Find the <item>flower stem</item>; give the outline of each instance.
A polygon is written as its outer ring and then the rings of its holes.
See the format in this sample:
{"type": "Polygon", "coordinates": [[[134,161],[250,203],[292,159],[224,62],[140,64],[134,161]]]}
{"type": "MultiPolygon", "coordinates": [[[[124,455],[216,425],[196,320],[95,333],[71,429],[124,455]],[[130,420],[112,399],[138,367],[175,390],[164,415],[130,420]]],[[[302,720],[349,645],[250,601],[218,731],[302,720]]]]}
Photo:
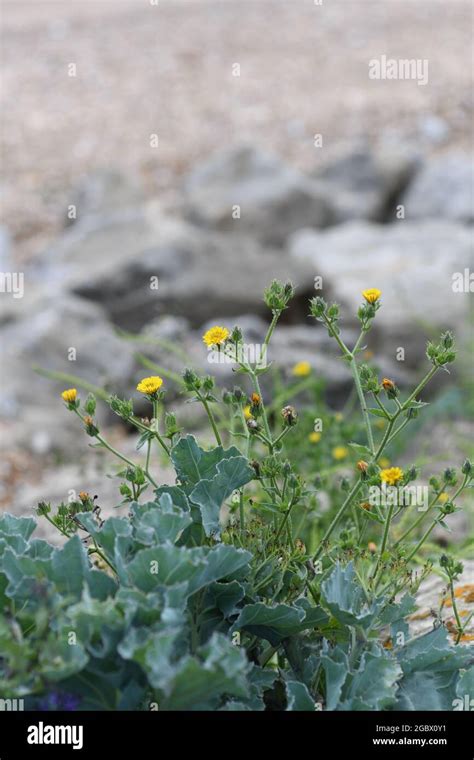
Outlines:
{"type": "Polygon", "coordinates": [[[372,577],[374,584],[374,593],[376,589],[380,578],[376,581],[377,576],[380,566],[384,552],[385,552],[388,540],[390,526],[392,518],[394,506],[392,502],[389,506],[384,528],[382,542],[379,554],[374,571],[372,577]]]}
{"type": "Polygon", "coordinates": [[[356,482],[338,511],[332,521],[325,533],[321,541],[318,549],[313,558],[315,562],[321,555],[328,540],[348,506],[349,506],[354,498],[362,487],[363,481],[360,479],[356,482]]]}
{"type": "Polygon", "coordinates": [[[222,440],[219,432],[217,426],[212,410],[211,410],[208,402],[201,394],[197,394],[206,412],[208,417],[216,439],[218,445],[222,447],[222,440]]]}
{"type": "Polygon", "coordinates": [[[373,455],[375,449],[373,435],[368,411],[365,396],[361,384],[357,364],[353,355],[350,362],[355,384],[366,428],[369,447],[373,455]]]}

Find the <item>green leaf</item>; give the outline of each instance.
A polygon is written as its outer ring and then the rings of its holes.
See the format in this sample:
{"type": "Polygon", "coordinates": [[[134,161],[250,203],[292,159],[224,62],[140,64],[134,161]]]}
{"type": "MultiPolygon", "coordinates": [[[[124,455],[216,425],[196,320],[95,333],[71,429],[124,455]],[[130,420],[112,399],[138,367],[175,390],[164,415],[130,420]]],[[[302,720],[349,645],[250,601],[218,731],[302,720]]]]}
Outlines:
{"type": "Polygon", "coordinates": [[[471,710],[473,704],[472,700],[474,700],[474,665],[471,665],[468,669],[464,671],[457,681],[456,692],[457,697],[466,701],[465,698],[467,696],[467,700],[471,710]]]}
{"type": "Polygon", "coordinates": [[[109,559],[114,559],[115,541],[118,536],[129,538],[132,534],[132,528],[130,522],[124,518],[115,517],[111,517],[104,521],[103,525],[99,525],[94,515],[90,512],[78,513],[77,518],[81,524],[104,551],[106,555],[109,559]]]}
{"type": "Polygon", "coordinates": [[[220,634],[214,634],[208,643],[199,650],[196,657],[185,657],[178,664],[172,680],[168,682],[163,697],[160,701],[160,710],[211,710],[216,708],[223,694],[236,698],[246,698],[249,694],[247,676],[250,666],[244,652],[238,647],[233,646],[227,638],[220,634]]]}
{"type": "Polygon", "coordinates": [[[0,516],[0,535],[5,536],[20,536],[27,542],[36,527],[36,520],[32,518],[22,517],[18,517],[8,513],[5,513],[0,516]]]}
{"type": "Polygon", "coordinates": [[[162,586],[171,586],[175,584],[188,582],[188,595],[192,594],[211,583],[231,576],[248,565],[251,556],[249,552],[227,545],[218,545],[210,549],[206,547],[198,547],[191,549],[165,544],[164,545],[138,551],[132,561],[128,564],[127,569],[130,580],[143,591],[152,591],[162,586]]]}
{"type": "Polygon", "coordinates": [[[414,672],[403,678],[398,694],[396,709],[405,711],[434,710],[449,710],[453,709],[455,674],[424,671],[414,672]]]}
{"type": "Polygon", "coordinates": [[[305,684],[297,681],[286,681],[287,703],[286,711],[310,711],[314,712],[316,706],[315,702],[311,696],[307,687],[305,684]]]}
{"type": "Polygon", "coordinates": [[[402,675],[402,670],[394,657],[386,654],[381,649],[370,652],[366,651],[362,656],[358,671],[352,675],[349,687],[344,690],[344,701],[340,704],[341,710],[387,710],[395,705],[396,699],[397,682],[402,675]]]}
{"type": "Polygon", "coordinates": [[[217,471],[217,465],[221,460],[242,455],[236,447],[232,447],[226,450],[219,446],[207,451],[200,448],[194,436],[189,435],[180,439],[171,452],[171,458],[176,470],[177,475],[182,484],[189,487],[196,485],[200,480],[213,478],[217,471]]]}
{"type": "Polygon", "coordinates": [[[61,681],[82,670],[88,662],[88,657],[80,641],[73,645],[70,645],[67,640],[66,633],[64,631],[63,640],[58,640],[55,635],[50,637],[43,646],[39,649],[39,671],[44,678],[50,681],[56,682],[61,681]]]}
{"type": "Polygon", "coordinates": [[[261,603],[246,605],[233,625],[231,631],[240,630],[245,630],[253,634],[266,639],[274,646],[280,643],[283,639],[307,629],[313,628],[322,623],[327,621],[327,616],[320,608],[312,607],[309,603],[305,606],[291,606],[284,604],[279,604],[271,607],[261,603]]]}
{"type": "Polygon", "coordinates": [[[216,468],[216,473],[212,480],[202,479],[191,492],[190,500],[200,508],[204,530],[208,536],[219,535],[220,531],[219,515],[222,504],[234,491],[252,480],[255,474],[253,469],[249,465],[246,458],[240,455],[218,462],[216,468]]]}
{"type": "Polygon", "coordinates": [[[404,405],[406,409],[412,408],[417,409],[421,408],[425,406],[429,405],[429,402],[424,402],[413,400],[412,401],[405,405],[404,405]]]}
{"type": "Polygon", "coordinates": [[[368,625],[373,619],[380,604],[369,606],[362,588],[357,580],[352,562],[344,568],[339,562],[335,566],[330,575],[321,585],[321,599],[323,606],[326,606],[337,620],[344,625],[368,625]]]}
{"type": "Polygon", "coordinates": [[[468,663],[470,655],[464,648],[458,647],[454,648],[450,645],[447,632],[443,626],[411,640],[399,651],[398,658],[405,675],[418,671],[428,670],[432,672],[450,672],[457,671],[468,663]]]}
{"type": "Polygon", "coordinates": [[[132,505],[134,534],[137,541],[146,545],[152,545],[168,541],[175,543],[180,539],[184,531],[192,522],[191,514],[173,505],[170,494],[162,494],[157,502],[148,502],[142,505],[132,505]]]}
{"type": "Polygon", "coordinates": [[[373,455],[371,451],[367,446],[359,444],[351,441],[348,445],[357,455],[365,459],[369,458],[370,459],[373,455]]]}
{"type": "Polygon", "coordinates": [[[339,645],[334,647],[331,651],[326,641],[324,652],[321,657],[321,663],[324,669],[326,678],[326,709],[332,711],[336,709],[338,705],[343,687],[349,672],[349,663],[347,654],[339,645]]]}
{"type": "Polygon", "coordinates": [[[381,409],[377,408],[368,408],[367,411],[371,414],[375,416],[380,417],[385,419],[389,419],[386,413],[381,409]]]}
{"type": "Polygon", "coordinates": [[[84,547],[78,535],[75,535],[65,543],[63,547],[57,550],[53,553],[51,561],[52,570],[50,578],[55,582],[57,590],[61,593],[67,595],[71,595],[79,598],[81,594],[90,571],[90,567],[84,547]]]}

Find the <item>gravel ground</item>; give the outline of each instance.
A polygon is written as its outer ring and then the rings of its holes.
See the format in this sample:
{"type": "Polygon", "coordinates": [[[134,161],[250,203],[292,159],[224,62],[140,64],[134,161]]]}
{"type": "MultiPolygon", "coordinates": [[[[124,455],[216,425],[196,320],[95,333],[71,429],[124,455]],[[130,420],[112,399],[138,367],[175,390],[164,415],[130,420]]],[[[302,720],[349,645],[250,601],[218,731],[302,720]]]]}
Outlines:
{"type": "Polygon", "coordinates": [[[447,131],[436,147],[470,144],[471,5],[463,0],[325,0],[318,6],[311,0],[236,2],[159,0],[158,7],[146,0],[28,0],[3,0],[2,90],[3,120],[3,218],[17,241],[16,254],[20,261],[38,250],[60,230],[74,185],[82,173],[100,166],[113,166],[142,181],[148,194],[163,197],[191,165],[214,150],[245,140],[277,152],[299,167],[312,167],[338,140],[365,135],[374,138],[382,133],[422,141],[434,131],[438,141],[439,117],[447,131]],[[376,81],[368,79],[368,60],[385,54],[389,57],[429,59],[429,85],[420,87],[415,81],[376,81]],[[324,150],[313,147],[314,133],[322,133],[324,150]],[[150,134],[159,134],[159,148],[150,148],[150,134]],[[68,76],[68,64],[76,63],[77,76],[68,76]],[[231,75],[234,63],[240,63],[240,77],[231,75]]]}

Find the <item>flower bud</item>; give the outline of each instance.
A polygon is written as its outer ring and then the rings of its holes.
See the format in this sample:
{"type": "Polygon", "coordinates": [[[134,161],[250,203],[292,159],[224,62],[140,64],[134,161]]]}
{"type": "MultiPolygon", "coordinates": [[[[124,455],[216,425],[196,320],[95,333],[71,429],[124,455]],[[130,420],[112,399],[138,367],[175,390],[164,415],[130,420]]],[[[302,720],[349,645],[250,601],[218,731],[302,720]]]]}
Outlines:
{"type": "Polygon", "coordinates": [[[235,326],[231,334],[230,339],[232,341],[235,343],[239,343],[241,342],[243,337],[242,330],[237,326],[235,326]]]}
{"type": "Polygon", "coordinates": [[[392,380],[388,378],[384,378],[381,384],[387,395],[388,399],[393,399],[397,397],[399,392],[395,384],[392,380]]]}
{"type": "Polygon", "coordinates": [[[186,389],[190,391],[197,390],[201,387],[201,381],[197,374],[196,374],[194,370],[190,369],[185,369],[182,376],[186,389]]]}
{"type": "Polygon", "coordinates": [[[327,306],[325,301],[322,297],[318,296],[310,299],[310,311],[311,315],[317,319],[322,317],[325,313],[327,306]]]}
{"type": "Polygon", "coordinates": [[[466,459],[463,464],[461,470],[462,474],[467,475],[471,475],[473,470],[472,462],[468,459],[466,459]]]}
{"type": "Polygon", "coordinates": [[[84,420],[85,429],[88,435],[92,437],[94,437],[98,434],[99,430],[95,424],[93,419],[90,415],[85,415],[83,422],[84,420]]]}
{"type": "Polygon", "coordinates": [[[451,348],[454,344],[454,339],[453,334],[449,331],[447,331],[441,335],[441,342],[443,346],[447,349],[451,348]]]}

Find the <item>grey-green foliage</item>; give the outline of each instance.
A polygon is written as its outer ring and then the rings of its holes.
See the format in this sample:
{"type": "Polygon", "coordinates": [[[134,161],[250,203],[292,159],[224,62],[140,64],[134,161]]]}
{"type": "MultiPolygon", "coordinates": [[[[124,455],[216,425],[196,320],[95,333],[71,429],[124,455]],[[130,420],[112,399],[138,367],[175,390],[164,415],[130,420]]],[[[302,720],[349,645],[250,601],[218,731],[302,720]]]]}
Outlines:
{"type": "Polygon", "coordinates": [[[450,709],[451,701],[473,687],[466,648],[450,646],[443,628],[388,652],[379,642],[381,628],[402,629],[413,602],[406,596],[397,606],[382,598],[369,605],[351,565],[336,565],[321,586],[319,604],[307,594],[299,576],[296,595],[290,579],[275,585],[260,582],[253,553],[220,540],[220,508],[231,492],[253,478],[253,470],[236,449],[203,451],[192,437],[185,437],[171,451],[177,474],[176,484],[159,488],[153,501],[131,504],[128,517],[112,517],[103,522],[91,511],[76,515],[80,529],[59,549],[32,537],[36,520],[5,515],[0,518],[0,693],[5,697],[24,697],[28,708],[38,707],[53,694],[56,704],[74,704],[74,709],[185,710],[314,710],[450,709]],[[96,568],[90,560],[99,549],[103,569],[96,568]]]}

